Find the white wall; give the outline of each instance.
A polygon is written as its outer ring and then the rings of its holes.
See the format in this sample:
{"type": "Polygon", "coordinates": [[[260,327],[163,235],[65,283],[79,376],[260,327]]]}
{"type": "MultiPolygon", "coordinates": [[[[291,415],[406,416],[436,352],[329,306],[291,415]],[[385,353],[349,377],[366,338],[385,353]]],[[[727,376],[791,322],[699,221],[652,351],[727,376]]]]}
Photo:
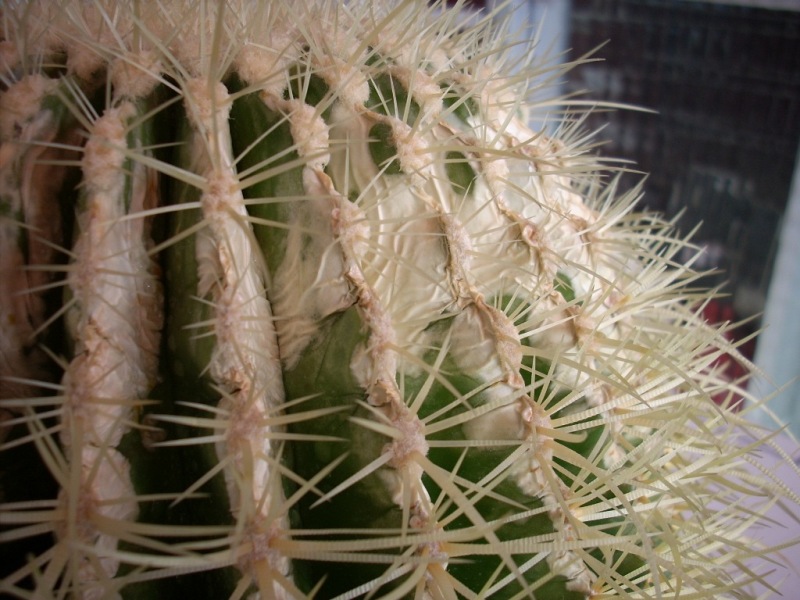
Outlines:
{"type": "MultiPolygon", "coordinates": [[[[498,19],[511,15],[510,29],[515,39],[509,39],[509,44],[516,42],[523,42],[513,47],[510,54],[517,59],[522,59],[529,45],[528,40],[536,39],[536,63],[544,62],[549,65],[562,64],[566,59],[564,54],[568,49],[569,34],[570,0],[488,0],[485,5],[490,9],[502,6],[498,19]]],[[[552,106],[553,115],[547,116],[547,108],[532,115],[530,126],[535,130],[544,129],[552,133],[559,123],[559,117],[556,113],[564,106],[552,106]]],[[[563,87],[556,79],[533,100],[544,100],[548,98],[559,98],[563,93],[563,87]]],[[[548,79],[552,74],[545,74],[537,81],[530,81],[529,88],[548,79]]],[[[520,64],[521,69],[525,69],[526,64],[520,64]]]]}
{"type": "MultiPolygon", "coordinates": [[[[776,387],[787,386],[794,378],[800,378],[800,152],[797,153],[794,176],[780,234],[778,251],[770,284],[763,322],[766,328],[759,338],[756,351],[755,362],[764,375],[752,381],[752,390],[763,397],[775,391],[776,387]]],[[[800,380],[782,391],[768,405],[782,422],[788,424],[794,435],[800,438],[800,380]]],[[[764,424],[771,424],[769,417],[763,413],[754,415],[754,419],[764,424]]]]}

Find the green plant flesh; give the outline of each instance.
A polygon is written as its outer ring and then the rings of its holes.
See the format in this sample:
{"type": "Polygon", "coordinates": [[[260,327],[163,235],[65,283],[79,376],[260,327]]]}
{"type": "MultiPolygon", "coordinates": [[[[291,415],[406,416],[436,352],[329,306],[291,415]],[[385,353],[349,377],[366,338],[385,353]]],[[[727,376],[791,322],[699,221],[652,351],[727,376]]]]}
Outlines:
{"type": "Polygon", "coordinates": [[[567,69],[543,61],[531,45],[529,72],[510,71],[505,33],[489,15],[465,21],[463,6],[318,2],[97,2],[9,2],[1,8],[0,137],[0,387],[0,504],[1,594],[22,598],[317,598],[454,599],[721,598],[768,592],[767,576],[782,559],[750,532],[773,504],[795,509],[799,498],[764,468],[741,436],[765,436],[714,396],[733,401],[747,392],[714,369],[720,355],[738,356],[720,328],[704,324],[698,309],[712,294],[694,288],[699,275],[678,259],[693,247],[656,216],[634,212],[637,190],[618,194],[614,171],[594,156],[579,112],[564,112],[554,135],[530,130],[525,117],[538,107],[526,82],[567,69]]]}

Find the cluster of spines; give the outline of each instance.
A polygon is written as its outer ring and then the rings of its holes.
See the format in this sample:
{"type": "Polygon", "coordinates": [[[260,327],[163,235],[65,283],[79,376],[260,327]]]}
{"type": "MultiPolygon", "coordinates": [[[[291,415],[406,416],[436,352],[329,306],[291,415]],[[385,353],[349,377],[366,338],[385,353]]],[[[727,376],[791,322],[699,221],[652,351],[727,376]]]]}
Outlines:
{"type": "MultiPolygon", "coordinates": [[[[116,229],[148,229],[146,215],[172,214],[178,226],[145,255],[167,255],[167,337],[162,344],[172,384],[192,391],[171,416],[145,406],[153,373],[130,397],[87,389],[87,382],[121,374],[116,362],[74,382],[91,331],[78,325],[96,313],[83,307],[81,294],[111,310],[122,306],[103,291],[82,292],[81,284],[105,283],[133,298],[158,298],[158,286],[147,258],[131,274],[112,263],[131,247],[79,263],[79,249],[102,250],[85,236],[68,252],[66,313],[78,306],[73,335],[76,356],[54,398],[3,400],[27,428],[63,492],[42,514],[23,510],[35,504],[6,505],[36,525],[3,534],[9,540],[52,529],[61,542],[9,578],[8,592],[23,573],[46,587],[105,593],[133,582],[235,565],[246,575],[230,591],[239,598],[254,584],[265,597],[302,597],[324,583],[313,563],[376,563],[378,567],[343,598],[372,593],[442,597],[542,593],[552,572],[573,573],[575,594],[631,595],[680,585],[696,594],[725,592],[725,563],[748,573],[737,554],[715,556],[717,538],[742,528],[735,505],[712,520],[702,506],[717,490],[733,489],[741,469],[723,464],[744,454],[712,431],[731,428],[713,410],[708,396],[726,386],[711,369],[715,356],[730,349],[688,309],[685,287],[696,276],[673,259],[682,246],[662,224],[629,215],[632,198],[596,197],[591,210],[576,202],[576,178],[593,185],[587,161],[573,145],[554,143],[518,124],[511,84],[493,76],[476,85],[467,82],[493,64],[488,55],[470,59],[469,47],[488,29],[467,30],[460,48],[429,22],[421,34],[394,24],[430,10],[406,3],[378,16],[362,6],[336,13],[304,8],[236,14],[230,7],[202,3],[188,19],[164,12],[161,31],[132,4],[126,21],[110,6],[82,14],[77,4],[56,9],[50,18],[70,17],[79,30],[63,30],[70,47],[85,45],[68,66],[78,80],[91,81],[99,65],[112,64],[102,117],[74,86],[56,96],[82,118],[92,143],[81,149],[85,173],[94,150],[119,156],[109,173],[126,190],[99,202],[104,211],[121,202],[127,213],[99,219],[101,237],[118,242],[116,229]],[[216,445],[210,468],[177,492],[147,494],[129,491],[125,466],[113,458],[127,428],[158,438],[159,426],[213,431],[140,444],[164,455],[166,447],[216,445]],[[234,519],[228,525],[183,527],[129,522],[97,508],[168,498],[179,512],[220,476],[234,519]],[[289,520],[293,511],[312,515],[358,483],[401,514],[370,534],[351,526],[305,531],[289,520]],[[139,128],[169,108],[162,100],[147,106],[151,91],[141,80],[177,91],[186,121],[170,163],[158,159],[158,142],[136,142],[139,128]],[[144,166],[175,180],[171,207],[149,211],[126,200],[144,166]],[[345,275],[292,291],[308,246],[345,275]],[[344,442],[323,429],[338,426],[368,447],[337,485],[322,481],[350,459],[344,442]],[[396,245],[418,244],[447,260],[428,274],[396,245]],[[246,28],[248,17],[274,31],[294,31],[307,47],[273,36],[271,47],[246,28]],[[281,222],[280,208],[313,218],[316,203],[328,204],[330,224],[281,222]],[[311,376],[359,400],[350,406],[325,404],[325,390],[305,386],[311,376]],[[408,186],[416,192],[414,215],[386,212],[408,186]],[[351,23],[372,20],[354,50],[341,46],[351,23]],[[465,462],[498,451],[485,473],[466,475],[465,462]],[[494,427],[510,416],[530,429],[501,438],[494,427]],[[478,589],[465,584],[474,560],[490,567],[478,589]],[[422,306],[406,284],[419,275],[432,290],[422,306]],[[255,100],[265,129],[247,131],[247,103],[255,100]],[[288,558],[302,561],[293,568],[311,582],[299,587],[288,578],[288,558]],[[353,352],[365,352],[368,375],[353,375],[353,352]],[[363,115],[372,125],[350,140],[348,124],[363,115]],[[134,42],[155,49],[158,60],[127,46],[127,26],[134,42]],[[513,535],[514,524],[528,519],[546,527],[513,535]],[[467,197],[484,185],[486,204],[471,208],[467,197]],[[297,323],[298,307],[322,309],[305,323],[297,323]],[[30,408],[54,405],[59,424],[30,408]],[[281,146],[266,160],[254,150],[264,143],[281,146]],[[691,506],[699,519],[683,528],[681,512],[691,506]],[[499,363],[499,369],[471,359],[469,350],[499,363]],[[116,117],[117,137],[99,134],[116,117]],[[75,413],[102,413],[75,426],[75,413]],[[281,266],[280,252],[288,250],[297,262],[281,266]],[[209,30],[187,31],[188,23],[209,23],[209,30]],[[488,336],[488,345],[471,338],[477,331],[488,336]],[[709,556],[721,564],[707,573],[709,556]],[[309,455],[332,452],[317,463],[309,455]],[[109,545],[104,530],[121,541],[109,545]],[[481,563],[482,553],[501,557],[481,563]],[[202,406],[205,395],[220,403],[202,406]]],[[[90,205],[93,183],[105,181],[100,173],[88,179],[77,205],[90,205]]],[[[46,34],[22,8],[28,30],[46,34]]],[[[18,373],[7,381],[40,385],[18,373]]],[[[119,330],[128,329],[131,317],[120,314],[119,330]]],[[[446,11],[440,27],[457,13],[446,11]]]]}

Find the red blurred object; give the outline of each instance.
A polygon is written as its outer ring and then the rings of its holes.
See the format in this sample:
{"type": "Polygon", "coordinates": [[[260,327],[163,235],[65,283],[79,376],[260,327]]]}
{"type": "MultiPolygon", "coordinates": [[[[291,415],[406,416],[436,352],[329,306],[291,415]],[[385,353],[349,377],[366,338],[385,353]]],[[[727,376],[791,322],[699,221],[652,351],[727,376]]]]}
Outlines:
{"type": "MultiPolygon", "coordinates": [[[[704,306],[702,313],[708,324],[712,326],[721,326],[727,323],[735,323],[739,320],[735,312],[732,302],[719,299],[714,299],[704,306]]],[[[727,380],[733,382],[744,388],[747,384],[747,378],[749,371],[746,365],[729,354],[725,354],[716,359],[714,366],[720,370],[722,376],[727,380]]],[[[752,335],[752,329],[745,324],[729,328],[724,333],[725,338],[737,347],[742,356],[748,361],[752,361],[755,351],[755,339],[752,335]]],[[[714,400],[720,405],[727,404],[734,410],[739,411],[742,407],[744,400],[741,394],[734,394],[732,397],[730,392],[720,392],[714,396],[714,400]]]]}

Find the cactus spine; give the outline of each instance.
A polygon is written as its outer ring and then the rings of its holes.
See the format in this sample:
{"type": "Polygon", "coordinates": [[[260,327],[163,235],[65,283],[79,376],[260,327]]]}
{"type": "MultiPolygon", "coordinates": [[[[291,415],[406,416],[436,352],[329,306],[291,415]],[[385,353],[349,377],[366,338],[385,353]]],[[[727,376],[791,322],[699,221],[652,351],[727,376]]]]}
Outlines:
{"type": "Polygon", "coordinates": [[[290,598],[722,598],[769,592],[765,578],[780,554],[749,536],[767,508],[800,502],[786,484],[764,469],[742,436],[763,434],[711,397],[747,395],[743,383],[726,381],[713,367],[722,354],[738,355],[719,329],[705,324],[696,308],[712,295],[691,287],[700,275],[677,259],[690,244],[656,216],[635,213],[636,190],[618,195],[612,171],[592,156],[578,115],[566,115],[555,137],[528,129],[526,82],[535,71],[508,75],[503,32],[489,18],[459,20],[460,6],[355,2],[72,2],[9,2],[1,9],[0,230],[2,273],[0,356],[0,547],[8,551],[0,591],[15,597],[155,598],[176,596],[290,598]]]}

